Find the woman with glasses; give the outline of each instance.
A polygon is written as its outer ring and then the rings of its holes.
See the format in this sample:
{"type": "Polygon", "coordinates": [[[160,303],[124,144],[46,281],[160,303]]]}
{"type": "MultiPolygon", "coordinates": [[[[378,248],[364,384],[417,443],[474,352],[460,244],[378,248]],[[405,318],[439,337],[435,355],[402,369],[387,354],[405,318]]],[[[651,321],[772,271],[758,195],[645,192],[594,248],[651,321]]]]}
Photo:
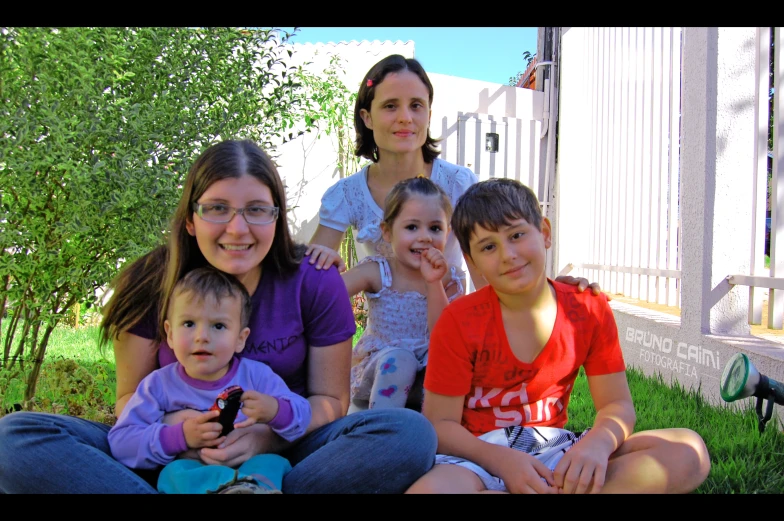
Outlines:
{"type": "MultiPolygon", "coordinates": [[[[287,225],[284,187],[273,163],[261,149],[250,141],[224,141],[207,149],[190,168],[172,223],[168,242],[127,266],[112,284],[113,296],[104,308],[102,343],[112,342],[116,360],[117,394],[115,413],[118,417],[141,380],[152,371],[176,360],[162,333],[163,314],[175,283],[190,270],[209,264],[240,279],[252,297],[251,333],[240,356],[264,362],[282,377],[291,390],[309,399],[313,416],[306,435],[291,445],[263,424],[233,430],[221,446],[186,453],[204,463],[237,467],[255,454],[278,453],[294,465],[283,481],[283,493],[402,493],[433,465],[437,443],[434,429],[422,415],[404,408],[364,411],[347,416],[351,351],[355,323],[347,291],[337,269],[319,269],[302,259],[307,248],[293,241],[287,225]]],[[[108,426],[68,416],[17,411],[0,419],[0,493],[155,493],[156,475],[130,470],[112,458],[107,440],[108,426]]],[[[185,410],[165,417],[165,436],[179,436],[183,419],[201,412],[185,410]]]]}

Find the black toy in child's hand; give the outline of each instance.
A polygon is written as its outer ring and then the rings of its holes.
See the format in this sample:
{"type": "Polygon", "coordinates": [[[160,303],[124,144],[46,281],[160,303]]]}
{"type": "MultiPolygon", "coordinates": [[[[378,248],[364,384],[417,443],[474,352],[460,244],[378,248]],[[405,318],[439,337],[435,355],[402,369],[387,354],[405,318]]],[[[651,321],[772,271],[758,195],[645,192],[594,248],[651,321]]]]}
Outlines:
{"type": "Polygon", "coordinates": [[[210,410],[220,410],[219,416],[213,420],[218,422],[223,426],[220,436],[227,436],[234,428],[234,422],[241,406],[241,397],[243,393],[243,389],[239,386],[234,385],[224,390],[216,399],[215,403],[211,406],[210,410]]]}

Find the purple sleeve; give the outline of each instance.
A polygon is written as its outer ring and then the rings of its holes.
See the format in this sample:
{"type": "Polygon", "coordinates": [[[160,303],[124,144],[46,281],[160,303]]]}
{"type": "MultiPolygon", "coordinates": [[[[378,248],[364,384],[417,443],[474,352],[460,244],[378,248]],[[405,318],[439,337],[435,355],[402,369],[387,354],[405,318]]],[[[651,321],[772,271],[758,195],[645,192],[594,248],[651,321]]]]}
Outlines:
{"type": "Polygon", "coordinates": [[[160,465],[164,465],[174,460],[176,455],[166,452],[163,440],[165,435],[170,441],[171,433],[163,433],[167,426],[161,422],[164,412],[161,404],[165,402],[163,382],[159,379],[159,371],[154,371],[141,381],[136,391],[126,405],[116,423],[109,432],[108,439],[112,455],[125,466],[136,469],[145,468],[155,468],[160,465]]]}
{"type": "Polygon", "coordinates": [[[162,449],[166,454],[175,456],[187,450],[188,448],[184,433],[184,423],[180,423],[175,425],[166,425],[160,432],[162,449]]]}
{"type": "Polygon", "coordinates": [[[302,317],[308,344],[315,347],[330,346],[351,339],[356,331],[356,323],[347,290],[340,274],[334,265],[325,270],[318,270],[307,262],[302,262],[308,267],[304,276],[302,290],[302,317]]]}
{"type": "Polygon", "coordinates": [[[289,401],[278,397],[274,397],[278,404],[278,411],[274,418],[267,423],[271,428],[281,430],[289,426],[294,421],[294,414],[293,409],[289,401]]]}

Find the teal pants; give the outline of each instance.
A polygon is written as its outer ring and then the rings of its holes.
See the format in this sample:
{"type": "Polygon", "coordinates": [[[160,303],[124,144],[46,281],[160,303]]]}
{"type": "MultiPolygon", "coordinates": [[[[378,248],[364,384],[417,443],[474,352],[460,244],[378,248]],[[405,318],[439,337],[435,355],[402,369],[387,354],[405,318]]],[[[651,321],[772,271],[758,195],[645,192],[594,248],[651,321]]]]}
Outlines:
{"type": "Polygon", "coordinates": [[[178,459],[165,466],[159,475],[157,487],[159,492],[169,494],[192,494],[213,493],[225,486],[241,481],[251,481],[262,487],[281,489],[283,478],[292,468],[288,460],[276,454],[260,454],[249,459],[236,469],[227,466],[215,465],[206,465],[197,460],[185,459],[178,459]]]}

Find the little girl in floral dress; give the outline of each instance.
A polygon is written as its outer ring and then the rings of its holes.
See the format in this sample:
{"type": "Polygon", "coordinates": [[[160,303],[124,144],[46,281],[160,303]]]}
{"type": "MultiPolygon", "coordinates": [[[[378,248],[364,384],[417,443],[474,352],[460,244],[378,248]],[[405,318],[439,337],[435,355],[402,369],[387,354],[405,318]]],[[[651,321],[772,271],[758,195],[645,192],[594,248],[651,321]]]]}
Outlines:
{"type": "Polygon", "coordinates": [[[403,407],[421,409],[422,385],[427,358],[430,330],[448,303],[464,294],[464,288],[454,266],[448,266],[443,254],[447,239],[452,206],[448,195],[430,179],[422,176],[402,181],[393,188],[386,199],[384,217],[381,226],[383,237],[391,246],[391,256],[370,256],[342,275],[350,297],[364,291],[368,305],[367,327],[354,348],[351,373],[351,394],[353,405],[360,408],[403,407]]]}

